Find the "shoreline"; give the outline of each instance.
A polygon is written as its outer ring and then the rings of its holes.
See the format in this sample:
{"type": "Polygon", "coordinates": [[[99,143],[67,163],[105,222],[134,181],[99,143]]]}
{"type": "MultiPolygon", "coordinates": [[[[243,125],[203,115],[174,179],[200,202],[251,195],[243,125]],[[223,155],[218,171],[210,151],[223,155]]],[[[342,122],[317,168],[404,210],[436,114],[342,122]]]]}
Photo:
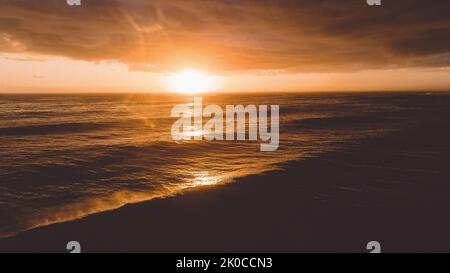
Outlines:
{"type": "Polygon", "coordinates": [[[12,238],[0,239],[0,252],[67,252],[65,248],[68,241],[79,241],[83,252],[188,252],[366,252],[366,243],[375,240],[381,243],[383,252],[450,252],[449,185],[450,170],[447,165],[450,148],[448,141],[450,133],[435,117],[447,113],[447,109],[432,109],[408,128],[395,134],[374,137],[313,158],[281,164],[282,169],[260,174],[239,178],[235,182],[190,190],[179,195],[126,205],[114,210],[91,215],[81,219],[41,227],[20,233],[12,238]]]}

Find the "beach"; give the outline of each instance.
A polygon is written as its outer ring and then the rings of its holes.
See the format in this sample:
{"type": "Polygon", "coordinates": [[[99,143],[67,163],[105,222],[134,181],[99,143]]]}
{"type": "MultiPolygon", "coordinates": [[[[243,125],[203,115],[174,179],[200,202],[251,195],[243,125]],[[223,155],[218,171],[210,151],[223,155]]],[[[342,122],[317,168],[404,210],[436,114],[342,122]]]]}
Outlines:
{"type": "Polygon", "coordinates": [[[0,252],[68,252],[65,248],[68,241],[79,241],[84,252],[367,252],[366,245],[369,241],[379,241],[383,252],[450,252],[449,182],[450,172],[448,165],[450,130],[444,121],[450,111],[443,99],[438,99],[441,103],[410,115],[407,127],[395,132],[341,144],[338,150],[311,157],[280,163],[280,169],[242,177],[231,183],[193,188],[172,196],[124,206],[120,208],[88,216],[81,219],[40,227],[0,240],[0,252]]]}

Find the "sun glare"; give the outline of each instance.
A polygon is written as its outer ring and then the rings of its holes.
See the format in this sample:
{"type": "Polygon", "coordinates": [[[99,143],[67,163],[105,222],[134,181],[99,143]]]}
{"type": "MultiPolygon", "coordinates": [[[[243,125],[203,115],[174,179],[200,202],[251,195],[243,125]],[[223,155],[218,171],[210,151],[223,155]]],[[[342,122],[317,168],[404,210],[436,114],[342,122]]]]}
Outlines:
{"type": "Polygon", "coordinates": [[[214,77],[208,75],[200,71],[194,70],[189,69],[178,72],[171,75],[167,78],[167,86],[169,90],[174,92],[188,94],[201,93],[213,91],[216,87],[216,83],[214,77]]]}

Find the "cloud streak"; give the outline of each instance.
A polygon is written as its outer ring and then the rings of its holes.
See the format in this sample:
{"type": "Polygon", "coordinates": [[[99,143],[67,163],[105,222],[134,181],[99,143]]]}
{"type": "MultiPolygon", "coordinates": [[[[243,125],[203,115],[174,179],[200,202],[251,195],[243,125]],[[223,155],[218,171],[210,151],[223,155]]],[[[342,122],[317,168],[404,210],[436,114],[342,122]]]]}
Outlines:
{"type": "Polygon", "coordinates": [[[29,0],[0,0],[0,51],[38,53],[91,61],[113,60],[127,63],[131,70],[164,72],[183,67],[199,67],[217,71],[270,70],[296,72],[345,71],[415,67],[450,67],[450,2],[446,0],[383,0],[383,7],[370,7],[362,0],[287,0],[283,1],[247,0],[173,0],[169,1],[111,0],[84,0],[82,7],[70,7],[62,0],[33,1],[29,0]]]}

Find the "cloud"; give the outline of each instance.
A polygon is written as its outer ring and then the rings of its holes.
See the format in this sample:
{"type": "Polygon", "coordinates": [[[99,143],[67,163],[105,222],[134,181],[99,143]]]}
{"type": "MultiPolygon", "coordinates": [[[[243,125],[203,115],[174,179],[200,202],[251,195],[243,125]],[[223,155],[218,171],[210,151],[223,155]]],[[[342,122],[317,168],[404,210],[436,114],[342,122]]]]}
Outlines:
{"type": "Polygon", "coordinates": [[[0,0],[0,51],[38,53],[91,61],[118,61],[129,64],[130,70],[163,72],[182,67],[198,67],[214,70],[229,71],[260,70],[313,72],[322,71],[340,71],[413,67],[450,67],[450,0],[384,0],[382,7],[369,7],[364,0],[286,0],[282,1],[250,0],[173,0],[169,1],[157,0],[150,1],[128,0],[85,0],[80,7],[69,7],[64,0],[33,1],[27,0],[0,0]]]}
{"type": "Polygon", "coordinates": [[[42,58],[37,58],[29,56],[25,56],[23,57],[5,57],[4,59],[12,61],[30,62],[42,62],[46,60],[42,58]]]}

